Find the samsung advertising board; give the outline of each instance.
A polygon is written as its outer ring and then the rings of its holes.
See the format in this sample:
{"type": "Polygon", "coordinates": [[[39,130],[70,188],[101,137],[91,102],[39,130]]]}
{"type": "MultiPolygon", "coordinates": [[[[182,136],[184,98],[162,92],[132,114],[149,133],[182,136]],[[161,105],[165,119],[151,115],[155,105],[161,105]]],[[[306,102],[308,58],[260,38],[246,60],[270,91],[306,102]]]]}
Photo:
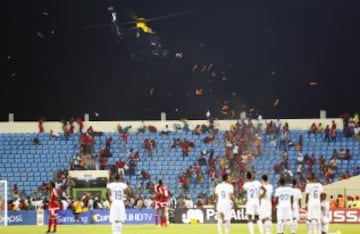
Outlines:
{"type": "MultiPolygon", "coordinates": [[[[125,224],[152,224],[155,222],[154,217],[154,209],[144,209],[140,210],[136,209],[126,209],[126,220],[125,224]]],[[[81,224],[110,224],[109,217],[109,210],[96,209],[94,210],[90,210],[80,215],[80,220],[81,224]]],[[[75,222],[74,213],[70,210],[60,210],[58,216],[58,223],[63,225],[80,224],[75,222]]],[[[44,217],[44,223],[47,224],[48,222],[48,211],[46,211],[44,217]]]]}
{"type": "MultiPolygon", "coordinates": [[[[89,224],[90,222],[90,221],[88,213],[89,212],[83,213],[80,215],[80,222],[76,223],[75,222],[75,218],[73,213],[72,210],[60,210],[58,214],[58,224],[62,225],[73,224],[89,224]]],[[[48,215],[48,210],[46,210],[44,216],[44,223],[46,224],[48,223],[49,213],[48,215]]]]}

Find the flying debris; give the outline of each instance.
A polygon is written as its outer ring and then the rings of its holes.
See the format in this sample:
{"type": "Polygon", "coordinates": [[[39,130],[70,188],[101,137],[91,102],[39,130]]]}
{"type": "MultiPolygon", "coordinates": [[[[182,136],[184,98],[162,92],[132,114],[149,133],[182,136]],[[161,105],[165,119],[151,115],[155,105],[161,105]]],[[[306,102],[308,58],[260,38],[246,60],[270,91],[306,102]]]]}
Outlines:
{"type": "Polygon", "coordinates": [[[279,103],[279,99],[275,99],[274,103],[273,101],[273,106],[277,106],[279,103]]]}
{"type": "Polygon", "coordinates": [[[155,89],[154,88],[151,88],[149,93],[151,97],[154,93],[155,91],[155,89]]]}
{"type": "Polygon", "coordinates": [[[196,89],[195,90],[195,95],[197,96],[201,96],[203,93],[203,89],[198,89],[200,88],[196,89]]]}
{"type": "Polygon", "coordinates": [[[11,79],[15,79],[17,74],[14,72],[10,74],[9,78],[11,79]]]}
{"type": "Polygon", "coordinates": [[[175,58],[180,59],[183,57],[183,53],[182,52],[178,52],[175,54],[175,58]]]}
{"type": "Polygon", "coordinates": [[[229,105],[228,105],[227,101],[224,101],[224,102],[221,108],[221,113],[225,115],[227,115],[230,109],[229,105]]]}
{"type": "Polygon", "coordinates": [[[43,39],[44,37],[44,36],[41,32],[37,32],[36,34],[39,38],[43,39]]]}

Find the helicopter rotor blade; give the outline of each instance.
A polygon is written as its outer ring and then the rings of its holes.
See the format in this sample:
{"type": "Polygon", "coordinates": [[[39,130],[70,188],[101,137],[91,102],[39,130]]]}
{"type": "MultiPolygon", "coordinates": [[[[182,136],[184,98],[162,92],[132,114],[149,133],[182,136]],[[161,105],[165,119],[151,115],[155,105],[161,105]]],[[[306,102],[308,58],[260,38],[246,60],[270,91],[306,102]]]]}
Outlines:
{"type": "Polygon", "coordinates": [[[139,17],[136,14],[132,9],[120,9],[119,11],[124,15],[125,15],[131,19],[132,20],[136,22],[137,21],[139,17]]]}
{"type": "Polygon", "coordinates": [[[171,14],[161,16],[157,17],[149,18],[150,19],[145,19],[146,22],[161,20],[169,18],[177,17],[179,16],[188,14],[192,12],[192,10],[188,10],[186,11],[182,11],[171,14]]]}
{"type": "Polygon", "coordinates": [[[129,25],[136,24],[137,21],[126,21],[128,22],[123,22],[119,24],[121,25],[129,25]]]}
{"type": "Polygon", "coordinates": [[[106,24],[102,24],[88,25],[83,26],[83,28],[90,29],[103,28],[107,28],[111,26],[113,24],[108,23],[106,24]]]}

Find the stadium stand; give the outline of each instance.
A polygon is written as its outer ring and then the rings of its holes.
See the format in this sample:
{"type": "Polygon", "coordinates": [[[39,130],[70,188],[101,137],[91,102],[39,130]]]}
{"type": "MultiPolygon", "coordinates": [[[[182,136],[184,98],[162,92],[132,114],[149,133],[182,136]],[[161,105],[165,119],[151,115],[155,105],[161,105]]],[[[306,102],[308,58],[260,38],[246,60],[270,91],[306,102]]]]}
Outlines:
{"type": "MultiPolygon", "coordinates": [[[[137,161],[135,177],[126,176],[125,180],[130,182],[135,189],[141,182],[148,182],[139,176],[141,170],[147,171],[150,176],[150,180],[155,182],[161,177],[176,196],[184,192],[179,183],[179,177],[190,165],[194,165],[201,153],[213,150],[215,156],[219,159],[226,154],[225,130],[220,130],[213,141],[207,143],[203,140],[209,135],[205,133],[195,134],[191,131],[176,130],[164,135],[160,131],[140,133],[130,132],[126,144],[122,142],[121,136],[116,132],[107,132],[94,136],[94,151],[97,155],[105,146],[106,139],[112,136],[111,150],[112,156],[108,158],[108,165],[115,165],[119,159],[127,161],[129,150],[138,151],[142,160],[137,161]],[[188,156],[184,157],[181,147],[171,147],[174,139],[185,139],[194,143],[195,147],[189,152],[188,156]],[[153,150],[152,160],[144,146],[144,139],[152,139],[156,144],[153,150]]],[[[55,137],[47,133],[0,133],[0,171],[1,179],[8,180],[9,187],[16,183],[19,189],[29,195],[41,185],[53,179],[58,171],[68,170],[74,159],[75,155],[79,154],[79,133],[72,134],[67,137],[61,136],[55,137]]],[[[324,183],[325,179],[318,165],[319,156],[323,155],[326,161],[330,161],[334,149],[350,149],[352,156],[350,160],[339,160],[338,167],[334,178],[337,178],[348,170],[352,171],[355,165],[360,165],[359,148],[359,142],[352,138],[344,137],[340,129],[338,131],[337,140],[332,142],[325,142],[322,134],[308,134],[308,130],[289,130],[289,136],[295,142],[302,135],[302,147],[301,154],[306,155],[315,154],[317,161],[312,169],[324,183]]],[[[282,161],[281,155],[283,150],[279,148],[279,142],[275,146],[269,138],[268,134],[262,131],[260,135],[262,149],[252,162],[252,166],[258,178],[263,174],[269,174],[273,184],[275,187],[281,173],[277,173],[273,170],[276,163],[282,161]]],[[[202,165],[201,168],[204,173],[204,183],[200,184],[195,182],[191,182],[188,193],[195,201],[199,194],[210,194],[212,184],[209,179],[207,165],[202,165]]],[[[288,156],[288,168],[295,176],[297,168],[297,158],[300,151],[294,146],[287,148],[288,156]]],[[[9,197],[11,197],[11,186],[9,188],[9,197]]],[[[145,195],[150,195],[148,191],[145,195]]]]}

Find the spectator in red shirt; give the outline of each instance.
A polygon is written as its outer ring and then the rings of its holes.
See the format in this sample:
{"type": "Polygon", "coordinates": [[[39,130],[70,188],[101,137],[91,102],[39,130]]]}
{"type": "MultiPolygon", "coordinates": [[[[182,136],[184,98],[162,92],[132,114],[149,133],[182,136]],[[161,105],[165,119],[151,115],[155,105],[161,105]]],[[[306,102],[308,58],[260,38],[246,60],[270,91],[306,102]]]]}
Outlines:
{"type": "Polygon", "coordinates": [[[125,161],[119,160],[116,164],[118,172],[118,174],[124,176],[125,174],[125,164],[127,163],[123,162],[125,161]]]}
{"type": "Polygon", "coordinates": [[[106,157],[101,157],[100,160],[100,170],[106,170],[108,165],[107,164],[108,162],[108,158],[106,157]]]}
{"type": "Polygon", "coordinates": [[[43,117],[41,117],[38,121],[39,133],[44,133],[43,121],[43,117]]]}
{"type": "Polygon", "coordinates": [[[189,142],[185,141],[182,143],[182,151],[183,161],[188,155],[190,150],[190,146],[189,142]]]}
{"type": "Polygon", "coordinates": [[[330,133],[331,135],[331,140],[332,142],[336,142],[337,134],[337,133],[336,129],[331,129],[330,133]]]}
{"type": "Polygon", "coordinates": [[[332,121],[331,130],[330,128],[331,141],[336,142],[337,132],[336,125],[335,121],[332,121]]]}
{"type": "Polygon", "coordinates": [[[79,127],[79,131],[81,134],[84,126],[83,121],[81,118],[78,118],[77,121],[77,123],[79,127]]]}
{"type": "Polygon", "coordinates": [[[184,192],[188,192],[189,188],[189,181],[185,174],[183,174],[185,173],[181,174],[179,179],[180,181],[181,186],[184,190],[184,192]]]}
{"type": "Polygon", "coordinates": [[[124,144],[127,144],[128,136],[128,134],[127,133],[123,133],[122,136],[122,140],[124,144]]]}
{"type": "Polygon", "coordinates": [[[243,186],[245,182],[244,181],[242,177],[241,176],[237,182],[238,190],[241,191],[243,190],[243,186]]]}
{"type": "Polygon", "coordinates": [[[336,130],[337,127],[335,121],[334,120],[332,121],[331,130],[336,130]]]}
{"type": "Polygon", "coordinates": [[[75,128],[74,124],[75,120],[74,117],[72,117],[69,119],[69,123],[70,127],[68,131],[69,133],[69,135],[74,133],[75,128]]]}
{"type": "Polygon", "coordinates": [[[157,132],[157,128],[155,126],[151,125],[149,125],[148,128],[149,132],[152,133],[156,133],[157,132]]]}

